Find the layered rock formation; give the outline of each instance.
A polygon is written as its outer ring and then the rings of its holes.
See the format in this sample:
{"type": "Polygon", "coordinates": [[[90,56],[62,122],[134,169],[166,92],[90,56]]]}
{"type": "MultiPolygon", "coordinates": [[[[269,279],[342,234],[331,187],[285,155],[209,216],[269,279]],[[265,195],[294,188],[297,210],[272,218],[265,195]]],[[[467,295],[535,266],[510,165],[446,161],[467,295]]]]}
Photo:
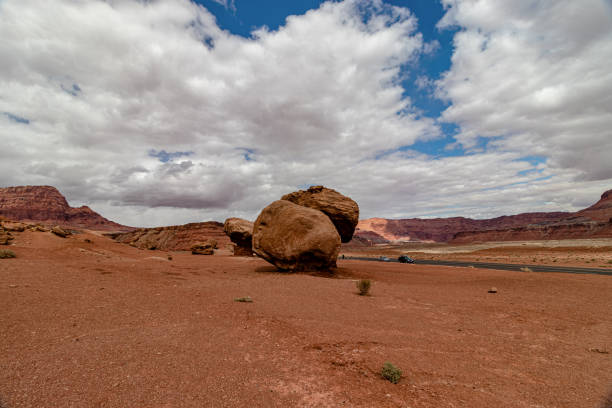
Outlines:
{"type": "Polygon", "coordinates": [[[597,203],[585,209],[568,215],[557,221],[537,224],[529,224],[512,228],[499,228],[477,231],[463,231],[456,234],[450,242],[457,243],[464,243],[494,241],[539,240],[579,239],[592,238],[607,238],[612,237],[612,190],[605,191],[597,203]]]}
{"type": "Polygon", "coordinates": [[[313,269],[328,269],[336,266],[336,261],[341,243],[339,234],[329,217],[320,211],[295,204],[285,200],[278,200],[263,209],[254,224],[253,235],[253,251],[258,255],[274,265],[281,270],[295,271],[313,269]]]}
{"type": "Polygon", "coordinates": [[[342,242],[349,242],[352,238],[359,219],[359,208],[356,202],[332,189],[326,188],[322,186],[312,186],[307,191],[301,190],[285,195],[280,199],[292,202],[296,204],[318,210],[322,212],[329,217],[340,235],[342,242]]]}
{"type": "Polygon", "coordinates": [[[608,222],[586,221],[587,222],[560,222],[547,225],[530,225],[516,228],[476,231],[466,231],[457,233],[450,242],[454,244],[497,241],[551,240],[576,239],[599,238],[612,238],[612,222],[608,222]]]}
{"type": "Polygon", "coordinates": [[[64,196],[56,188],[49,186],[20,186],[14,187],[0,188],[0,215],[8,219],[27,222],[38,222],[51,225],[58,225],[70,228],[80,228],[104,231],[127,231],[133,229],[113,222],[101,216],[86,206],[76,208],[70,207],[64,196]]]}
{"type": "Polygon", "coordinates": [[[612,221],[612,190],[608,190],[602,194],[600,200],[593,205],[583,210],[576,212],[572,217],[568,217],[567,220],[574,219],[585,219],[588,221],[599,221],[601,222],[612,221]]]}
{"type": "Polygon", "coordinates": [[[170,251],[181,250],[190,251],[193,245],[212,239],[216,240],[221,247],[231,244],[229,238],[225,235],[222,223],[211,221],[210,222],[194,223],[184,225],[150,228],[144,228],[125,233],[107,234],[117,241],[143,249],[154,249],[170,251]]]}
{"type": "Polygon", "coordinates": [[[234,249],[234,256],[253,256],[252,245],[253,228],[254,224],[250,221],[239,218],[228,218],[224,223],[224,231],[229,237],[231,241],[235,244],[234,249]]]}
{"type": "Polygon", "coordinates": [[[428,219],[406,219],[394,220],[378,218],[360,220],[355,233],[355,238],[350,245],[362,246],[399,241],[420,241],[466,243],[478,241],[549,239],[566,239],[600,237],[612,237],[608,224],[612,216],[612,190],[604,193],[599,201],[591,207],[577,212],[525,213],[517,215],[478,220],[461,217],[428,219]]]}

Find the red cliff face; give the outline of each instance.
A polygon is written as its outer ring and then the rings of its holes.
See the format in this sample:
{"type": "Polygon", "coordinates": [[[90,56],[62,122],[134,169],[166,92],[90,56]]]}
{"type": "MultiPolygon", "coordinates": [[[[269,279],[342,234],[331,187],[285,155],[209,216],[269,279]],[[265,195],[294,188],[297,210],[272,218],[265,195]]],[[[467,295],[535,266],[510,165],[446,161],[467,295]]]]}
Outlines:
{"type": "Polygon", "coordinates": [[[594,205],[583,210],[579,211],[574,215],[577,217],[581,217],[596,221],[612,221],[612,190],[608,190],[602,194],[601,199],[594,205]]]}
{"type": "Polygon", "coordinates": [[[70,207],[64,196],[54,187],[48,186],[19,186],[15,187],[0,188],[0,216],[11,220],[29,222],[36,222],[48,224],[55,224],[67,227],[107,231],[123,231],[133,229],[116,223],[101,216],[86,206],[76,208],[70,207]]]}
{"type": "Polygon", "coordinates": [[[460,217],[429,219],[410,219],[392,220],[377,218],[360,220],[355,235],[362,241],[369,241],[373,233],[380,238],[370,243],[374,244],[382,242],[401,241],[428,241],[462,243],[493,241],[556,239],[570,239],[612,237],[612,189],[602,194],[600,201],[590,207],[575,213],[558,212],[546,213],[530,213],[479,220],[460,217]]]}
{"type": "Polygon", "coordinates": [[[464,231],[474,231],[511,228],[531,224],[558,221],[571,213],[555,212],[553,213],[527,213],[511,216],[504,216],[491,219],[478,220],[461,217],[426,219],[420,219],[416,218],[395,220],[377,219],[360,220],[355,235],[366,239],[373,232],[382,237],[387,241],[423,241],[446,242],[451,240],[458,233],[464,231]]]}

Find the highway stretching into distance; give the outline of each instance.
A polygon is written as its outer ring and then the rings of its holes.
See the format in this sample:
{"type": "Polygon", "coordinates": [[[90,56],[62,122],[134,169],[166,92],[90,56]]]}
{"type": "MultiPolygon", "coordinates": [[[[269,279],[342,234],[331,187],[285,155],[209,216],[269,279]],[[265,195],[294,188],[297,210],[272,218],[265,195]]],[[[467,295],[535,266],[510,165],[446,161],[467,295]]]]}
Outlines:
{"type": "MultiPolygon", "coordinates": [[[[612,276],[612,268],[590,268],[567,266],[533,265],[523,264],[510,264],[455,261],[419,260],[415,260],[415,264],[420,265],[457,266],[455,267],[471,267],[485,269],[492,269],[512,271],[521,271],[522,268],[528,268],[533,272],[571,273],[574,274],[592,274],[612,276]]],[[[384,261],[379,258],[363,257],[345,257],[346,260],[359,260],[385,262],[393,262],[400,263],[396,258],[391,258],[387,261],[384,261]]]]}

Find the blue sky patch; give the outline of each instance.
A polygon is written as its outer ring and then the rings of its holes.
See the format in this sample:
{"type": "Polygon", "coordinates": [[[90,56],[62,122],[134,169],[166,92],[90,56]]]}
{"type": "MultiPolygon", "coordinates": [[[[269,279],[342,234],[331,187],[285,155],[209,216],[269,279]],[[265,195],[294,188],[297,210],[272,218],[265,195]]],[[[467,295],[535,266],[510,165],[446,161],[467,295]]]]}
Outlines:
{"type": "Polygon", "coordinates": [[[63,90],[67,93],[73,96],[78,96],[81,91],[82,91],[78,84],[75,83],[70,86],[66,86],[63,84],[60,85],[62,90],[63,90]]]}
{"type": "MultiPolygon", "coordinates": [[[[424,46],[429,52],[424,51],[417,62],[402,67],[400,72],[401,84],[404,89],[403,97],[410,98],[413,110],[420,116],[436,119],[450,104],[434,97],[435,81],[450,68],[453,49],[453,39],[457,29],[440,30],[435,26],[445,13],[441,2],[429,0],[386,0],[384,4],[408,8],[418,21],[417,31],[422,34],[424,46]]],[[[235,35],[250,38],[252,31],[264,26],[273,31],[286,24],[287,15],[304,15],[308,10],[319,8],[324,1],[320,0],[297,0],[293,1],[279,0],[236,0],[230,3],[233,7],[226,7],[217,0],[195,0],[195,2],[202,5],[215,15],[219,26],[235,35]]],[[[456,125],[443,123],[440,127],[443,134],[442,138],[430,141],[418,142],[406,148],[437,157],[457,156],[464,153],[462,149],[447,149],[455,141],[453,137],[457,132],[456,125]]],[[[364,18],[366,19],[371,12],[365,9],[364,18]]],[[[215,44],[207,44],[211,49],[215,44]]]]}
{"type": "Polygon", "coordinates": [[[255,159],[253,156],[255,153],[255,149],[245,148],[240,147],[242,148],[237,148],[237,150],[242,151],[242,154],[245,160],[248,161],[255,161],[255,159]]]}
{"type": "Polygon", "coordinates": [[[158,151],[154,149],[148,151],[148,156],[156,158],[161,162],[165,163],[173,160],[180,157],[190,156],[195,153],[193,151],[183,152],[167,152],[163,150],[158,151]]]}
{"type": "Polygon", "coordinates": [[[26,124],[30,124],[30,120],[26,118],[7,112],[1,112],[9,119],[17,123],[26,124]]]}

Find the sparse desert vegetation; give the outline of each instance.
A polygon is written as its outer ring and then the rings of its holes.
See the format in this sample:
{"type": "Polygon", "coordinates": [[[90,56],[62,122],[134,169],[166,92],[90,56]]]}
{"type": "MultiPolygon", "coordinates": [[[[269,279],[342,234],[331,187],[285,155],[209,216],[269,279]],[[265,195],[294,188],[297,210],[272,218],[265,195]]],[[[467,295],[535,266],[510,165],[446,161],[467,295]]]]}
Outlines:
{"type": "Polygon", "coordinates": [[[394,384],[398,383],[402,377],[402,371],[389,362],[385,362],[382,369],[381,373],[382,377],[394,384]]]}
{"type": "Polygon", "coordinates": [[[12,250],[4,249],[0,249],[0,259],[15,258],[16,256],[16,255],[12,250]]]}
{"type": "Polygon", "coordinates": [[[364,296],[368,295],[371,287],[371,281],[368,279],[361,279],[356,282],[357,290],[358,288],[358,293],[360,296],[364,296]]]}

